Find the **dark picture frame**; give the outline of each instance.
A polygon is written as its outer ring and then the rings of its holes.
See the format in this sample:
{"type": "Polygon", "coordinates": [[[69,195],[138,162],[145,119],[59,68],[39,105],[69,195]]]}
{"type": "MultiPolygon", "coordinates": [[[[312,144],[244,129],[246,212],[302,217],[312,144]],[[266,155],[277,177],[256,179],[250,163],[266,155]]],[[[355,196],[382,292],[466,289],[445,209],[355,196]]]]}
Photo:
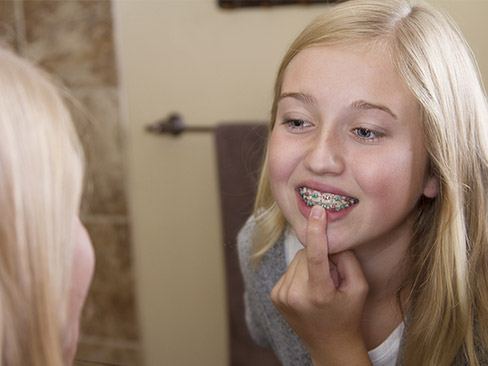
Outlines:
{"type": "Polygon", "coordinates": [[[301,5],[318,4],[337,3],[346,0],[218,0],[218,3],[221,8],[226,8],[228,9],[244,7],[272,6],[283,5],[301,5]]]}

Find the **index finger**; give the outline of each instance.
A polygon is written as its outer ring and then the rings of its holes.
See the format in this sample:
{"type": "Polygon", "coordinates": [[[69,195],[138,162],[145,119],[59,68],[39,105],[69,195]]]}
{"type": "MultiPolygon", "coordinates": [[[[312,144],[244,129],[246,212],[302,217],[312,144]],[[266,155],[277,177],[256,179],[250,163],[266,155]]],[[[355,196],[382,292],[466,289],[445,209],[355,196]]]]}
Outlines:
{"type": "Polygon", "coordinates": [[[306,239],[307,243],[306,250],[309,281],[311,287],[317,290],[324,290],[334,285],[330,273],[328,254],[328,246],[326,232],[327,221],[325,209],[322,207],[317,205],[312,207],[308,221],[306,239]]]}

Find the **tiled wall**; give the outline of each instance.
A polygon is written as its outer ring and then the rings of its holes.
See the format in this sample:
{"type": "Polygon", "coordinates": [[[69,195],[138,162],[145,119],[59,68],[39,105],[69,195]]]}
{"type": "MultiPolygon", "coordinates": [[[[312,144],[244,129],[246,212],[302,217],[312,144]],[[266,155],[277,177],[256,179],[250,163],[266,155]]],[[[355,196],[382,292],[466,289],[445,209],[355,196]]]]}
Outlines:
{"type": "MultiPolygon", "coordinates": [[[[53,74],[59,76],[80,104],[80,108],[73,108],[74,118],[86,150],[87,162],[87,176],[86,189],[82,205],[82,219],[90,232],[95,249],[97,259],[94,279],[85,308],[82,321],[82,330],[77,359],[129,366],[142,364],[136,314],[134,291],[134,276],[124,181],[124,128],[119,117],[118,106],[118,84],[114,51],[111,2],[100,0],[40,1],[0,0],[0,37],[2,41],[22,55],[36,62],[53,74]]],[[[78,361],[76,365],[88,365],[92,364],[78,361]]]]}

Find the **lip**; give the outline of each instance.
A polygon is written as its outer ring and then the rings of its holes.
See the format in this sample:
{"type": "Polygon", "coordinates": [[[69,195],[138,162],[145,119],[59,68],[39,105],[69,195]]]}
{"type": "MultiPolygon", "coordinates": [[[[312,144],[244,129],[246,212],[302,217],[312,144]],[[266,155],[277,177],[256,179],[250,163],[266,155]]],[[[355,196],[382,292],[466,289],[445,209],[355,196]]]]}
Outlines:
{"type": "MultiPolygon", "coordinates": [[[[325,192],[338,195],[350,197],[354,197],[343,190],[336,187],[316,182],[310,181],[304,181],[295,187],[295,191],[298,203],[298,207],[302,215],[307,219],[310,215],[311,207],[307,206],[301,196],[299,192],[299,188],[305,187],[322,192],[325,192]]],[[[327,217],[329,222],[333,222],[345,217],[349,214],[352,209],[356,207],[356,204],[351,206],[340,210],[341,211],[326,210],[327,217]]]]}

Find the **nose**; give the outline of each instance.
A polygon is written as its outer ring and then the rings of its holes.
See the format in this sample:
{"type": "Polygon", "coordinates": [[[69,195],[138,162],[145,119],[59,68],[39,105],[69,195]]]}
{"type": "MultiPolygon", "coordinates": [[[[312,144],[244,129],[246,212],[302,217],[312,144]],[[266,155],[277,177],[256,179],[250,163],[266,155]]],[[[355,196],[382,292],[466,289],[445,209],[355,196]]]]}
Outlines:
{"type": "Polygon", "coordinates": [[[343,144],[338,134],[331,131],[324,131],[324,132],[316,135],[310,142],[304,161],[306,168],[315,174],[320,175],[338,175],[342,173],[345,167],[344,152],[343,144]]]}

